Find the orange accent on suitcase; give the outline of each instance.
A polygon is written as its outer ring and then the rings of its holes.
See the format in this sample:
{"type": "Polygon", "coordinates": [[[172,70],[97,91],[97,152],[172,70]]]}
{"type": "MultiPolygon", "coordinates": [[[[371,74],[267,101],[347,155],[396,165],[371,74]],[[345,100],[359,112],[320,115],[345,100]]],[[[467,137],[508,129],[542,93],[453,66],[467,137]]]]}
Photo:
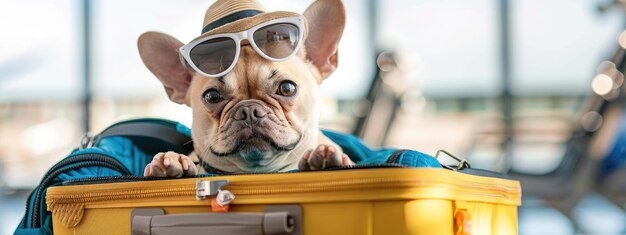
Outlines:
{"type": "Polygon", "coordinates": [[[229,210],[229,206],[231,205],[219,205],[216,198],[212,198],[210,199],[211,203],[211,211],[214,212],[228,212],[229,210]]]}
{"type": "Polygon", "coordinates": [[[455,225],[454,223],[455,231],[455,235],[471,235],[471,217],[469,213],[465,209],[461,209],[456,212],[455,217],[455,225]]]}

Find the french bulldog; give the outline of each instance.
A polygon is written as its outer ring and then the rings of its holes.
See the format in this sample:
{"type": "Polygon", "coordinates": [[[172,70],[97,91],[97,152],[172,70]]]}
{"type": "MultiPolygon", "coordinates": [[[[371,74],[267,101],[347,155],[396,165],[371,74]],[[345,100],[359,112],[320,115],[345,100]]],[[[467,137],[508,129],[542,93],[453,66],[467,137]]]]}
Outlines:
{"type": "Polygon", "coordinates": [[[141,58],[149,70],[159,79],[171,101],[189,106],[192,111],[193,118],[191,126],[194,152],[188,156],[173,152],[157,153],[144,170],[144,176],[168,177],[173,178],[205,173],[207,168],[195,163],[202,162],[219,172],[236,174],[241,173],[279,172],[294,170],[313,170],[354,164],[343,152],[339,146],[323,135],[319,128],[318,119],[320,108],[318,90],[321,83],[334,72],[338,65],[337,49],[345,24],[345,10],[341,0],[317,0],[308,7],[303,14],[307,22],[307,32],[302,45],[295,55],[283,62],[272,62],[262,57],[249,45],[242,44],[239,57],[234,68],[227,74],[218,78],[206,77],[189,68],[180,58],[178,49],[184,44],[170,35],[157,32],[146,32],[138,38],[138,47],[141,58]]]}

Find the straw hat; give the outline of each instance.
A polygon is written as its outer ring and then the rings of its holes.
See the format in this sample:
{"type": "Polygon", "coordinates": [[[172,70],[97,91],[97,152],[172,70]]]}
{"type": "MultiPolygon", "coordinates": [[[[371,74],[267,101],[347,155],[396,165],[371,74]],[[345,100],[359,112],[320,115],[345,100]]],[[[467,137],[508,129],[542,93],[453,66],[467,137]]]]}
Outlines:
{"type": "Polygon", "coordinates": [[[264,22],[280,18],[297,16],[301,16],[301,14],[291,12],[283,11],[267,12],[265,8],[258,2],[255,0],[217,0],[206,11],[203,25],[202,34],[193,40],[203,37],[216,34],[225,33],[232,33],[244,31],[264,22]]]}

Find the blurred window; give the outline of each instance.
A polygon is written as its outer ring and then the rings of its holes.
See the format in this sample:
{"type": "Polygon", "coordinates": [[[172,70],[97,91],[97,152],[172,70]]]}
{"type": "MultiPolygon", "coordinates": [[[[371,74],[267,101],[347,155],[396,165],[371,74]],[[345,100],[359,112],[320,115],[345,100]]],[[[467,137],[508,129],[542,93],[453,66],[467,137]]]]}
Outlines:
{"type": "Polygon", "coordinates": [[[81,122],[81,108],[79,99],[82,95],[81,63],[82,50],[80,18],[78,1],[64,0],[53,1],[43,0],[24,0],[22,1],[0,1],[0,28],[3,32],[0,38],[0,181],[9,187],[20,188],[28,188],[36,184],[47,168],[59,159],[68,154],[72,147],[76,146],[82,133],[81,122]]]}
{"type": "Polygon", "coordinates": [[[80,58],[81,54],[80,27],[80,21],[75,1],[67,0],[52,1],[40,0],[26,0],[22,1],[0,1],[0,27],[3,31],[0,41],[0,101],[11,102],[41,100],[60,100],[64,101],[73,100],[81,96],[80,88],[82,83],[80,81],[81,68],[80,58]]]}
{"type": "Polygon", "coordinates": [[[623,28],[624,16],[617,7],[601,14],[597,8],[600,1],[578,0],[554,0],[550,1],[534,0],[518,0],[511,3],[512,14],[511,19],[512,60],[513,80],[512,89],[515,95],[522,96],[574,96],[586,94],[591,91],[590,86],[592,78],[600,61],[611,57],[613,52],[617,47],[617,37],[623,28]]]}
{"type": "Polygon", "coordinates": [[[415,70],[413,78],[419,82],[426,97],[492,97],[500,94],[499,83],[499,53],[497,0],[477,0],[473,1],[457,0],[434,1],[416,0],[390,0],[388,1],[379,1],[379,40],[383,49],[398,51],[408,62],[408,67],[415,70]]]}

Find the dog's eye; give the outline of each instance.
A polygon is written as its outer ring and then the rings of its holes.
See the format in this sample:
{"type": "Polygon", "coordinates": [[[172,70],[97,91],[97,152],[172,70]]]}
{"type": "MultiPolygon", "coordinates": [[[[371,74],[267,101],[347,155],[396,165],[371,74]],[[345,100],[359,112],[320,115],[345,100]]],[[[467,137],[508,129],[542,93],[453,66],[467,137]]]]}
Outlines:
{"type": "Polygon", "coordinates": [[[206,103],[213,104],[218,103],[224,100],[223,96],[215,89],[208,89],[204,94],[204,100],[206,103]]]}
{"type": "Polygon", "coordinates": [[[290,97],[296,94],[297,90],[296,86],[293,82],[289,81],[285,81],[280,84],[278,89],[277,94],[282,95],[280,96],[290,97]]]}

